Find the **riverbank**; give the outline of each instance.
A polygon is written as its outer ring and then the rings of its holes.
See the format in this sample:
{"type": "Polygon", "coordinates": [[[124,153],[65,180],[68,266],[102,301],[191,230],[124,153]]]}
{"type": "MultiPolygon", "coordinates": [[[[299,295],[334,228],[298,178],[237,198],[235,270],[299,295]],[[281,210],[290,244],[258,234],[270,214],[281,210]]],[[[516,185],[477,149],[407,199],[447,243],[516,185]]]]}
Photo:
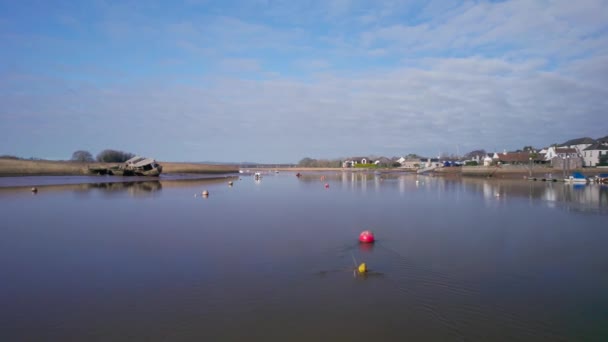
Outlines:
{"type": "MultiPolygon", "coordinates": [[[[117,163],[87,163],[63,161],[16,160],[10,159],[0,159],[0,176],[63,176],[90,175],[89,167],[107,167],[117,165],[117,163]]],[[[163,173],[210,174],[237,173],[239,169],[237,166],[221,165],[214,165],[190,163],[162,162],[158,161],[163,168],[163,173]]]]}
{"type": "MultiPolygon", "coordinates": [[[[572,169],[566,172],[564,170],[543,166],[535,166],[530,170],[527,166],[521,165],[503,165],[499,166],[486,166],[444,167],[438,168],[427,173],[437,176],[453,176],[476,177],[507,179],[527,179],[528,177],[541,179],[548,178],[562,179],[570,175],[574,172],[580,172],[588,177],[592,177],[601,173],[608,173],[608,169],[604,168],[594,168],[572,169]]],[[[321,168],[291,167],[289,168],[252,168],[246,169],[252,172],[258,171],[263,172],[271,172],[275,171],[286,172],[369,172],[392,173],[416,173],[416,169],[392,168],[321,168]]]]}

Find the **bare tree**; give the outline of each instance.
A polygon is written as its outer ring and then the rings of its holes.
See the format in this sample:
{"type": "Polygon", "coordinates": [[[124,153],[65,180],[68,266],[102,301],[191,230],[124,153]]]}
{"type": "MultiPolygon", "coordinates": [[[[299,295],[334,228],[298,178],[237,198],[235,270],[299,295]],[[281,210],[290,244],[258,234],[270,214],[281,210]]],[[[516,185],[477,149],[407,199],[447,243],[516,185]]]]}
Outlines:
{"type": "Polygon", "coordinates": [[[94,159],[91,153],[87,151],[81,150],[77,150],[79,151],[76,151],[72,154],[71,161],[82,162],[92,162],[95,160],[94,159]]]}

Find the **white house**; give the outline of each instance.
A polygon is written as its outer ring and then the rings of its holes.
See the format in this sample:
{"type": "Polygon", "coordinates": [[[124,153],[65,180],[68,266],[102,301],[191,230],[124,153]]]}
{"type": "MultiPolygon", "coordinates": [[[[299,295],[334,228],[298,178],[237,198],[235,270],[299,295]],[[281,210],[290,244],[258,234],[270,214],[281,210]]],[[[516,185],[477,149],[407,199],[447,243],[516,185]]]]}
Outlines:
{"type": "Polygon", "coordinates": [[[598,142],[588,147],[582,151],[582,155],[584,162],[584,166],[591,167],[595,167],[600,161],[600,156],[604,155],[608,155],[608,143],[602,143],[598,142]]]}
{"type": "Polygon", "coordinates": [[[559,147],[552,146],[547,149],[545,155],[545,159],[546,161],[550,161],[557,157],[564,158],[568,157],[571,158],[579,156],[578,152],[575,148],[571,148],[559,147]]]}
{"type": "Polygon", "coordinates": [[[582,168],[583,164],[583,159],[576,149],[577,148],[557,147],[549,147],[545,156],[545,160],[551,163],[552,168],[562,169],[565,167],[568,169],[582,168]]]}

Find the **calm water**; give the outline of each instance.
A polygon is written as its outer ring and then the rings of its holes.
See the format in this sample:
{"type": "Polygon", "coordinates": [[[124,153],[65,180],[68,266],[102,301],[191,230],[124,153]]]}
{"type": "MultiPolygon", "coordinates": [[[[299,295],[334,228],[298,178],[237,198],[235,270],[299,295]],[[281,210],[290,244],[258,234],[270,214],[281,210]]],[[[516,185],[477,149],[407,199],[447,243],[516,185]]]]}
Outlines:
{"type": "Polygon", "coordinates": [[[536,182],[438,178],[413,176],[340,173],[309,174],[299,179],[290,173],[266,175],[259,183],[245,175],[230,188],[226,181],[192,180],[97,184],[47,185],[59,182],[48,176],[35,196],[25,187],[0,188],[0,341],[210,341],[231,340],[288,341],[454,340],[607,341],[608,333],[608,188],[599,186],[577,186],[536,182]],[[357,239],[359,232],[371,228],[379,241],[373,246],[359,246],[357,239]],[[367,263],[371,272],[365,277],[353,277],[354,260],[367,263]],[[207,189],[211,195],[207,198],[193,195],[207,189]]]}

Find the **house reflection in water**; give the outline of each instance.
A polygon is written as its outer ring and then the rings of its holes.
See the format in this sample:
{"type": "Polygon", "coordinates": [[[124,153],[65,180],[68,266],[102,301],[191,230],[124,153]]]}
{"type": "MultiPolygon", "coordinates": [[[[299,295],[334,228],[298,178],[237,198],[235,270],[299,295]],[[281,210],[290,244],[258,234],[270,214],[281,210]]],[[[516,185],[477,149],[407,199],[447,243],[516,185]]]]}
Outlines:
{"type": "Polygon", "coordinates": [[[298,178],[301,183],[321,183],[320,176],[326,177],[324,182],[338,182],[343,190],[356,191],[365,193],[372,188],[376,193],[390,189],[396,189],[403,197],[415,191],[428,193],[439,198],[447,192],[454,193],[457,200],[464,194],[475,196],[480,193],[488,205],[493,206],[499,201],[511,198],[527,198],[531,201],[541,201],[551,208],[559,204],[566,205],[575,210],[608,210],[608,186],[599,184],[575,185],[558,182],[534,182],[517,179],[487,179],[460,177],[441,177],[421,176],[413,174],[395,173],[376,174],[371,172],[343,172],[337,173],[320,172],[304,174],[298,178]]]}

